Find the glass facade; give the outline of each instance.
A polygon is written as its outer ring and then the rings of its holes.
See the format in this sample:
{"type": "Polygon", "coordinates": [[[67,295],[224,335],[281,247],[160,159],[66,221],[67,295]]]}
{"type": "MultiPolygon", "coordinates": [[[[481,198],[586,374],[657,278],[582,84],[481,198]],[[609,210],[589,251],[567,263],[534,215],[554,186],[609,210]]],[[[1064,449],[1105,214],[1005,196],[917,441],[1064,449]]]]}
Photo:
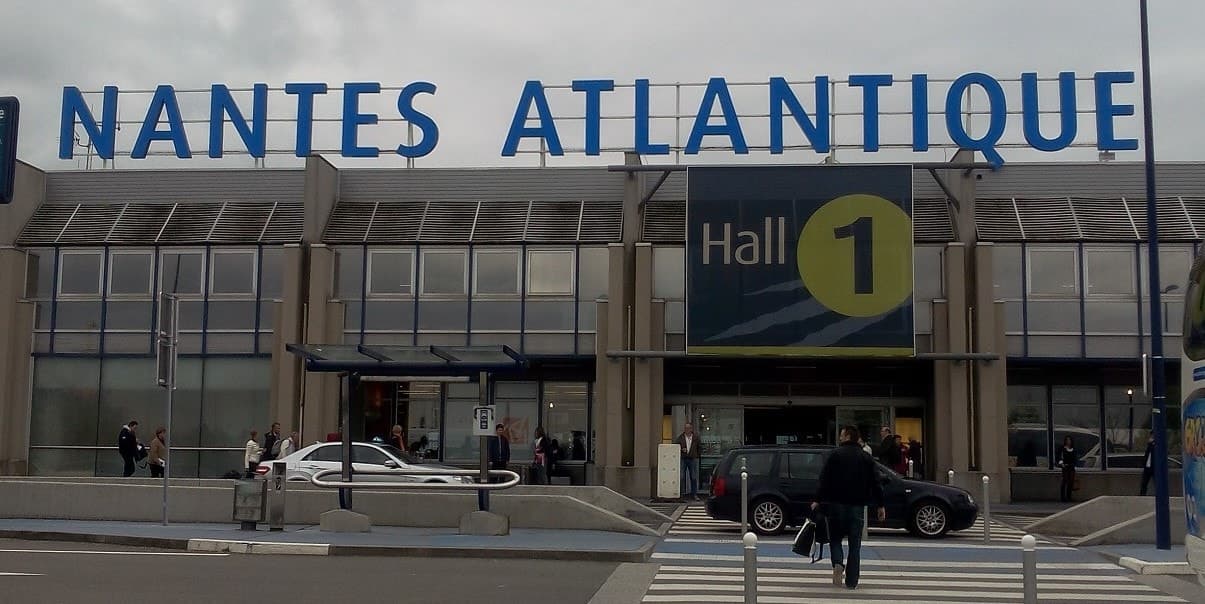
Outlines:
{"type": "Polygon", "coordinates": [[[37,306],[34,340],[30,474],[119,476],[123,465],[116,451],[116,439],[122,425],[137,419],[140,439],[149,443],[157,427],[165,425],[166,392],[157,386],[153,343],[158,310],[154,293],[160,289],[180,295],[180,354],[169,444],[173,451],[173,476],[218,478],[242,466],[242,450],[249,430],[267,428],[274,306],[283,294],[283,254],[281,248],[216,246],[207,248],[171,248],[29,249],[26,297],[37,306]]]}

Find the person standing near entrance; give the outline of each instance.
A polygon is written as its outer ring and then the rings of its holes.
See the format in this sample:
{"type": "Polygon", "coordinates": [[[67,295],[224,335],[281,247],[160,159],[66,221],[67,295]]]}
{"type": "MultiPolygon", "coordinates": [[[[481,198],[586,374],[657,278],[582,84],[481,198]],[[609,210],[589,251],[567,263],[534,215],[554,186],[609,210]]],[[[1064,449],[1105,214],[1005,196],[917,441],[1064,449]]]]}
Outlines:
{"type": "Polygon", "coordinates": [[[694,431],[692,423],[687,422],[684,426],[684,430],[675,441],[680,446],[682,481],[683,490],[689,483],[689,494],[692,499],[698,500],[698,466],[701,455],[699,447],[698,436],[694,431]]]}
{"type": "Polygon", "coordinates": [[[1064,438],[1062,447],[1058,452],[1058,465],[1062,471],[1062,480],[1060,486],[1060,502],[1068,502],[1072,501],[1072,493],[1074,490],[1076,468],[1078,461],[1078,454],[1074,447],[1072,437],[1069,435],[1064,438]]]}
{"type": "MultiPolygon", "coordinates": [[[[506,435],[506,429],[504,424],[498,423],[495,429],[495,436],[490,438],[489,449],[489,466],[491,470],[506,470],[510,461],[510,445],[509,440],[506,435]]],[[[496,482],[501,481],[501,478],[490,480],[496,482]]]]}
{"type": "Polygon", "coordinates": [[[280,423],[274,422],[271,426],[269,431],[265,435],[263,448],[262,461],[270,461],[277,458],[280,454],[280,445],[282,441],[280,430],[280,423]]]}
{"type": "Polygon", "coordinates": [[[280,449],[280,458],[282,459],[295,452],[299,449],[300,436],[298,432],[291,432],[290,436],[282,442],[280,449]]]}
{"type": "Polygon", "coordinates": [[[140,449],[140,445],[137,438],[136,429],[139,424],[137,420],[132,420],[122,427],[119,433],[118,445],[119,454],[123,460],[124,465],[123,472],[123,477],[130,477],[135,473],[136,465],[135,465],[140,449]]]}
{"type": "Polygon", "coordinates": [[[895,467],[898,461],[899,454],[899,450],[890,427],[884,426],[880,431],[881,444],[878,450],[878,459],[885,465],[889,467],[895,467]]]}
{"type": "Polygon", "coordinates": [[[849,589],[855,589],[858,585],[860,570],[860,548],[867,506],[876,508],[878,521],[883,522],[886,517],[882,487],[878,479],[874,458],[865,453],[858,444],[859,436],[858,429],[853,426],[844,426],[839,434],[841,443],[829,456],[820,473],[817,500],[810,505],[814,512],[823,504],[828,521],[834,585],[839,586],[843,583],[849,589]],[[847,537],[849,544],[849,555],[847,560],[841,543],[847,537]]]}
{"type": "Polygon", "coordinates": [[[391,430],[387,443],[401,451],[405,451],[408,449],[403,427],[400,425],[394,425],[391,430]]]}
{"type": "Polygon", "coordinates": [[[245,446],[244,467],[246,471],[246,478],[254,478],[256,468],[259,464],[263,449],[257,442],[258,431],[252,430],[250,433],[250,437],[245,446]]]}
{"type": "Polygon", "coordinates": [[[1145,450],[1141,480],[1140,491],[1140,496],[1146,496],[1148,491],[1148,486],[1153,476],[1154,434],[1148,436],[1148,442],[1145,450]]]}
{"type": "Polygon", "coordinates": [[[158,427],[155,433],[155,437],[150,446],[148,464],[152,478],[162,478],[164,474],[168,452],[168,448],[166,444],[166,429],[163,427],[158,427]]]}

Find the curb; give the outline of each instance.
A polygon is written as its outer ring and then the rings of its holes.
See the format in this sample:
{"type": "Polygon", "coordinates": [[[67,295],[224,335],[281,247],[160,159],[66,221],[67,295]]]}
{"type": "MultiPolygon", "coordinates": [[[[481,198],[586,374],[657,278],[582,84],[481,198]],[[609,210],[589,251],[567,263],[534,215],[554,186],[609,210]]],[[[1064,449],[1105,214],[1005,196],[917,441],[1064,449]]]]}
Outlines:
{"type": "Polygon", "coordinates": [[[31,540],[105,544],[190,551],[195,552],[258,555],[363,556],[450,558],[488,558],[575,561],[629,562],[634,563],[648,562],[659,539],[652,540],[636,550],[549,550],[533,548],[480,548],[458,547],[344,545],[313,543],[293,543],[206,539],[178,539],[44,531],[0,530],[0,538],[31,540]]]}
{"type": "Polygon", "coordinates": [[[1121,566],[1142,575],[1195,575],[1195,571],[1189,566],[1187,562],[1148,562],[1131,557],[1123,556],[1116,562],[1121,566]]]}

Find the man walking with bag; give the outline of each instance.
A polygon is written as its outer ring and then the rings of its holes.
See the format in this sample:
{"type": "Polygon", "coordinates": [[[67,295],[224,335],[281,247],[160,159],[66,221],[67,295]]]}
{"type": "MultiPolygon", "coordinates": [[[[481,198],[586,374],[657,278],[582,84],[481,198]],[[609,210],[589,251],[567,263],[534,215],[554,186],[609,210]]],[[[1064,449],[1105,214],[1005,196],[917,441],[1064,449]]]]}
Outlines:
{"type": "Polygon", "coordinates": [[[849,589],[856,589],[859,580],[861,539],[867,505],[876,508],[878,521],[882,522],[886,518],[882,487],[878,478],[874,459],[858,445],[859,431],[855,426],[844,426],[840,434],[841,443],[828,458],[820,474],[817,502],[812,503],[811,510],[817,510],[823,502],[828,522],[830,550],[833,564],[833,584],[839,586],[843,583],[849,589]],[[849,556],[846,560],[841,542],[844,537],[849,541],[849,556]]]}

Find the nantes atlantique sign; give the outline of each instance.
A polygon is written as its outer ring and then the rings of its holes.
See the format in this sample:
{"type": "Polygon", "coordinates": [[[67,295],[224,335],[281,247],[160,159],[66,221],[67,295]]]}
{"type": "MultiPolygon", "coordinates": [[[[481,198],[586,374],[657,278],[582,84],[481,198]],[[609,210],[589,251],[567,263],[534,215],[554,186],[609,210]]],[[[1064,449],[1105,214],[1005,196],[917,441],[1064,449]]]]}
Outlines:
{"type": "MultiPolygon", "coordinates": [[[[575,79],[570,85],[546,86],[537,80],[528,81],[520,88],[512,121],[497,128],[502,156],[514,156],[525,139],[538,139],[543,152],[556,157],[567,153],[562,141],[569,128],[584,141],[579,152],[598,156],[606,149],[626,149],[648,156],[669,155],[672,148],[688,155],[717,150],[746,155],[752,147],[780,155],[787,146],[784,137],[802,135],[815,153],[826,154],[834,147],[832,123],[839,114],[832,102],[829,76],[817,76],[805,83],[774,76],[758,86],[769,105],[736,107],[732,88],[750,86],[715,77],[696,85],[703,90],[692,119],[687,115],[688,135],[684,144],[656,140],[649,123],[662,117],[651,111],[654,90],[674,84],[652,84],[646,78],[620,84],[610,79],[575,79]],[[552,112],[548,92],[568,92],[575,109],[572,116],[552,112]],[[617,115],[603,115],[604,100],[623,89],[632,104],[617,115]],[[629,128],[601,128],[603,120],[630,121],[629,128]],[[767,140],[750,141],[748,133],[768,132],[767,140]]],[[[184,119],[174,86],[158,85],[147,102],[141,93],[137,107],[124,100],[122,110],[145,116],[127,153],[132,159],[146,158],[153,143],[170,144],[176,158],[192,158],[197,141],[189,139],[185,123],[208,123],[208,135],[204,152],[210,158],[223,157],[226,123],[232,125],[248,155],[258,158],[277,148],[300,157],[311,155],[316,111],[323,102],[339,106],[338,121],[341,127],[340,155],[354,159],[395,153],[406,158],[424,157],[437,149],[440,133],[436,84],[420,81],[387,90],[378,82],[346,82],[340,88],[317,82],[289,83],[274,89],[263,83],[250,87],[250,102],[239,105],[227,84],[213,84],[208,91],[209,99],[207,116],[184,119]],[[360,135],[385,118],[405,122],[419,134],[388,149],[360,143],[360,135]],[[295,123],[293,141],[267,141],[269,112],[295,123]],[[396,102],[396,118],[365,110],[360,101],[386,94],[396,102]],[[341,91],[341,100],[323,100],[332,91],[341,91]],[[269,107],[269,91],[278,93],[279,102],[269,107]]],[[[968,73],[949,81],[916,74],[899,82],[890,74],[853,74],[841,82],[861,98],[854,114],[862,117],[861,139],[856,146],[869,153],[880,150],[880,123],[887,115],[911,114],[911,132],[900,145],[915,152],[928,151],[938,138],[958,147],[978,151],[992,164],[1004,163],[999,151],[1010,118],[1020,117],[1025,147],[1052,153],[1086,140],[1078,131],[1078,114],[1092,114],[1095,119],[1095,147],[1102,151],[1135,150],[1138,140],[1115,135],[1116,118],[1134,115],[1134,106],[1113,101],[1119,86],[1134,84],[1133,71],[1104,71],[1091,74],[1092,105],[1077,105],[1077,78],[1074,72],[1059,73],[1056,90],[1039,93],[1040,77],[1031,72],[1021,74],[1019,98],[1008,98],[1003,81],[985,73],[968,73]],[[986,106],[974,112],[986,118],[986,129],[973,133],[964,121],[963,98],[972,93],[986,99],[986,106]],[[910,109],[880,109],[887,93],[900,89],[910,101],[910,109]],[[944,132],[931,132],[930,117],[944,118],[944,132]],[[1058,116],[1042,124],[1043,114],[1058,116]]],[[[68,85],[62,92],[59,158],[72,159],[76,127],[81,125],[98,157],[111,160],[117,150],[119,87],[106,85],[100,92],[100,115],[94,114],[80,88],[68,85]]]]}

